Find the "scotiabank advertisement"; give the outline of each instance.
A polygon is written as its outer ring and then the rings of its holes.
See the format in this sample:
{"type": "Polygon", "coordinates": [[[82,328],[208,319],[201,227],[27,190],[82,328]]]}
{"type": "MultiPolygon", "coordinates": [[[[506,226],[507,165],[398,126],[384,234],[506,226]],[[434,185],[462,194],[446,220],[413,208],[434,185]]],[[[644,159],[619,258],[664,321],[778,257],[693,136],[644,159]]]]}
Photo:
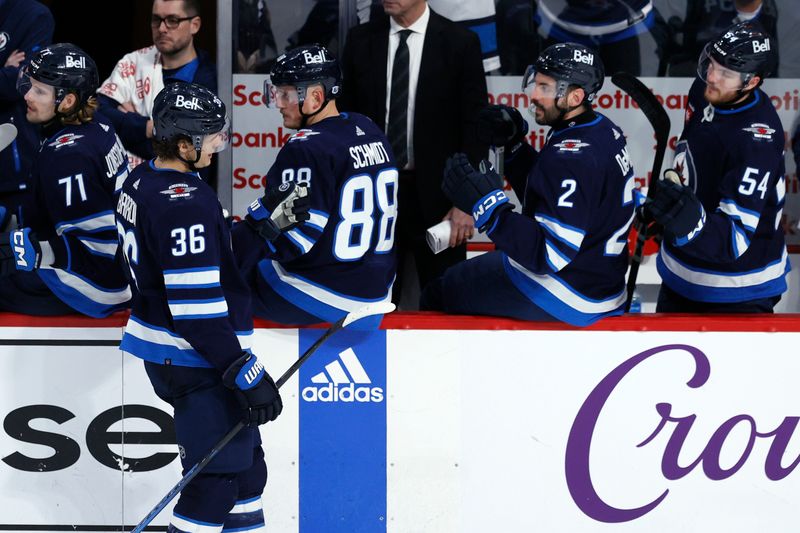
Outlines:
{"type": "MultiPolygon", "coordinates": [[[[800,319],[793,316],[743,320],[654,317],[611,318],[587,330],[487,319],[473,319],[468,329],[446,317],[434,322],[401,317],[387,317],[388,328],[372,332],[341,331],[325,342],[282,390],[285,411],[277,421],[261,427],[270,475],[263,502],[270,533],[421,533],[549,532],[736,533],[797,531],[800,451],[797,379],[800,361],[793,349],[800,340],[800,319]]],[[[137,524],[179,480],[180,468],[170,407],[154,396],[140,361],[117,351],[122,322],[105,327],[0,327],[0,460],[0,531],[110,531],[137,524]]],[[[324,332],[320,329],[257,329],[255,350],[273,376],[278,376],[324,332]]],[[[162,531],[170,518],[171,505],[151,524],[162,531]]]]}
{"type": "MultiPolygon", "coordinates": [[[[262,98],[264,75],[234,75],[233,120],[233,213],[242,216],[248,204],[263,194],[264,177],[278,152],[294,131],[284,128],[277,110],[264,108],[262,98]]],[[[645,185],[649,177],[655,149],[655,140],[651,126],[631,98],[607,80],[597,98],[595,108],[620,126],[628,139],[628,149],[640,187],[645,185]]],[[[800,244],[800,232],[796,226],[800,217],[800,188],[789,143],[790,135],[796,125],[800,108],[800,92],[798,80],[790,79],[768,80],[763,85],[782,121],[786,140],[786,171],[787,197],[785,213],[789,244],[800,244]]],[[[682,130],[687,93],[693,80],[688,78],[642,78],[643,82],[654,91],[670,116],[672,126],[665,166],[671,163],[673,149],[682,130]]],[[[487,80],[490,102],[517,107],[532,126],[527,141],[539,150],[543,145],[548,129],[537,125],[527,112],[529,98],[521,91],[521,77],[489,76],[487,80]]]]}

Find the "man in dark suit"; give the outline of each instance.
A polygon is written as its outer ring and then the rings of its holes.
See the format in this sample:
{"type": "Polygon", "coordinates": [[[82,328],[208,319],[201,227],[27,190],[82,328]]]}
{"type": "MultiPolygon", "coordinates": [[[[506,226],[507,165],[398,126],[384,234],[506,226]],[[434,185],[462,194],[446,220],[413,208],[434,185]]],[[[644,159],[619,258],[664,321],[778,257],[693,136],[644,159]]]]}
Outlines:
{"type": "Polygon", "coordinates": [[[421,289],[450,266],[466,258],[466,242],[474,233],[474,222],[471,215],[455,208],[440,188],[446,158],[456,152],[464,151],[475,164],[485,155],[489,147],[478,142],[474,119],[479,111],[488,101],[479,40],[476,34],[433,12],[425,0],[383,0],[384,16],[353,28],[348,33],[342,59],[344,78],[342,96],[338,99],[343,110],[361,112],[387,132],[400,172],[397,227],[395,233],[398,256],[398,277],[395,283],[394,300],[400,302],[400,291],[406,294],[413,285],[408,258],[413,256],[421,289]],[[445,219],[451,222],[451,247],[435,256],[425,243],[425,230],[445,219]]]}

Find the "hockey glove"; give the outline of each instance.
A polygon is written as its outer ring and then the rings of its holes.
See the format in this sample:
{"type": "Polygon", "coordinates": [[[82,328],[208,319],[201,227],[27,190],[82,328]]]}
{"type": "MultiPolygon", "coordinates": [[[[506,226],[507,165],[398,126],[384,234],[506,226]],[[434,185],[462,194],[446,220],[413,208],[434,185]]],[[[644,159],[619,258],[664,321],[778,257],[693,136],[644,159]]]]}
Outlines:
{"type": "Polygon", "coordinates": [[[701,203],[691,189],[681,184],[677,174],[674,170],[670,169],[664,172],[664,178],[660,180],[652,199],[647,201],[644,206],[645,215],[663,226],[665,239],[677,246],[682,246],[696,237],[703,229],[705,222],[706,214],[701,203]]]}
{"type": "Polygon", "coordinates": [[[480,231],[484,231],[494,217],[504,209],[512,207],[508,199],[502,190],[503,180],[489,165],[482,162],[481,167],[485,168],[485,172],[479,172],[472,167],[465,154],[457,153],[448,159],[445,166],[442,184],[442,190],[458,209],[468,213],[472,213],[475,221],[475,226],[480,231]]]}
{"type": "Polygon", "coordinates": [[[257,426],[274,420],[280,415],[283,406],[279,392],[272,378],[266,371],[256,356],[250,353],[245,353],[228,367],[223,374],[223,384],[233,391],[240,405],[245,411],[243,421],[250,426],[257,426]]]}
{"type": "Polygon", "coordinates": [[[309,220],[310,200],[308,196],[308,188],[290,183],[284,183],[280,187],[268,190],[264,197],[255,201],[248,207],[245,221],[252,227],[264,238],[269,241],[275,240],[281,233],[309,220]]]}
{"type": "Polygon", "coordinates": [[[24,228],[16,231],[0,233],[0,275],[7,275],[17,271],[32,271],[40,267],[42,255],[41,248],[37,238],[32,232],[30,228],[24,228]]]}
{"type": "Polygon", "coordinates": [[[506,147],[513,152],[523,140],[528,131],[528,124],[517,109],[509,106],[501,105],[491,105],[482,109],[477,115],[477,136],[480,141],[495,147],[506,147]]]}

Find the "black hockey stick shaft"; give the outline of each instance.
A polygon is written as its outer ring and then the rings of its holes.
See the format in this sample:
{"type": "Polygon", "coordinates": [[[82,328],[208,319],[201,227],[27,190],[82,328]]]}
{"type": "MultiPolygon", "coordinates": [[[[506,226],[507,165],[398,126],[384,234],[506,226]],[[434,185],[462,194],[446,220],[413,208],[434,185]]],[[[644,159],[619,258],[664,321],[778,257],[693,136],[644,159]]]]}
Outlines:
{"type": "MultiPolygon", "coordinates": [[[[298,360],[293,363],[280,377],[275,384],[277,388],[281,388],[318,349],[328,338],[351,323],[361,318],[378,314],[384,314],[392,312],[395,306],[390,303],[383,303],[369,304],[357,310],[346,315],[329,327],[322,336],[309,347],[298,360]]],[[[135,533],[141,533],[188,484],[239,432],[246,425],[240,421],[216,444],[212,448],[200,461],[187,471],[181,479],[131,532],[135,533]]]]}
{"type": "MultiPolygon", "coordinates": [[[[653,198],[660,174],[669,138],[671,124],[668,116],[663,106],[652,92],[635,76],[626,72],[620,72],[612,75],[612,82],[625,92],[635,101],[646,117],[653,128],[656,140],[656,148],[648,188],[647,198],[653,198]]],[[[625,307],[625,313],[630,311],[637,278],[647,234],[647,225],[636,219],[635,226],[637,233],[637,238],[626,287],[627,292],[625,307]]]]}

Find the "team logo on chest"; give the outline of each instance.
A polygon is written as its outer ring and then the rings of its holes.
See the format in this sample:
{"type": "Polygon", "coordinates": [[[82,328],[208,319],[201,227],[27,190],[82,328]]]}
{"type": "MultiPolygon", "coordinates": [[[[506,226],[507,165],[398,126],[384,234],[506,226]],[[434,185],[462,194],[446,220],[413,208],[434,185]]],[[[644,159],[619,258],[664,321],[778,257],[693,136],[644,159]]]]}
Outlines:
{"type": "Polygon", "coordinates": [[[83,135],[77,135],[73,133],[69,133],[58,136],[54,140],[47,145],[56,149],[66,146],[71,146],[75,144],[77,140],[83,137],[83,135]]]}
{"type": "Polygon", "coordinates": [[[553,146],[558,148],[560,152],[565,152],[578,153],[584,148],[591,145],[587,143],[580,140],[572,139],[566,139],[562,141],[553,145],[553,146]]]}
{"type": "Polygon", "coordinates": [[[775,132],[775,129],[772,128],[765,124],[759,123],[754,123],[749,126],[750,127],[742,128],[743,130],[752,134],[755,140],[765,140],[772,141],[772,136],[775,132]]]}
{"type": "Polygon", "coordinates": [[[165,195],[169,195],[170,199],[185,198],[190,197],[192,192],[196,190],[197,188],[184,183],[177,183],[169,186],[169,188],[165,190],[160,191],[160,193],[165,195]]]}
{"type": "Polygon", "coordinates": [[[289,140],[289,142],[296,141],[303,141],[308,140],[308,138],[314,135],[318,135],[319,132],[308,129],[301,129],[294,134],[289,140]]]}

